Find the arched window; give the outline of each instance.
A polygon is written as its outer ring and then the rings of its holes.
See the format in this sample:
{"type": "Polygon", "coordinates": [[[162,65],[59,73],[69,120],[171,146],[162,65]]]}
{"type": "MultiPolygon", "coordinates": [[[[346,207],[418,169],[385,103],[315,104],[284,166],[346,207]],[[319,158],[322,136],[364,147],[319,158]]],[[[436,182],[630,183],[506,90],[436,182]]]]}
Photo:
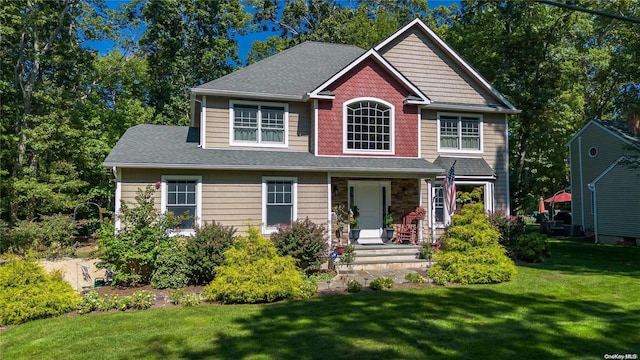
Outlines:
{"type": "Polygon", "coordinates": [[[358,152],[361,151],[366,152],[370,151],[377,152],[393,152],[393,110],[392,106],[373,100],[359,100],[345,105],[346,119],[346,133],[345,150],[358,152]]]}

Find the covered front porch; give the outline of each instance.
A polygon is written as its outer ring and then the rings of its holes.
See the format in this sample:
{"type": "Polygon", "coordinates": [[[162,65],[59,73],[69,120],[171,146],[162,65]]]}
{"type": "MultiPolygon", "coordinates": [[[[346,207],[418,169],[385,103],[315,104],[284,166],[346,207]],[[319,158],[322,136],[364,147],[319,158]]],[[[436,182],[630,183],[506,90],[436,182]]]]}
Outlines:
{"type": "Polygon", "coordinates": [[[422,177],[406,177],[402,178],[384,177],[377,178],[353,176],[331,176],[331,230],[332,244],[339,245],[356,244],[360,245],[407,244],[421,244],[424,240],[423,218],[411,219],[406,217],[418,208],[428,209],[428,199],[427,180],[422,177]],[[401,236],[407,229],[406,224],[413,224],[413,232],[406,236],[401,236]],[[386,231],[391,228],[396,231],[386,231]]]}

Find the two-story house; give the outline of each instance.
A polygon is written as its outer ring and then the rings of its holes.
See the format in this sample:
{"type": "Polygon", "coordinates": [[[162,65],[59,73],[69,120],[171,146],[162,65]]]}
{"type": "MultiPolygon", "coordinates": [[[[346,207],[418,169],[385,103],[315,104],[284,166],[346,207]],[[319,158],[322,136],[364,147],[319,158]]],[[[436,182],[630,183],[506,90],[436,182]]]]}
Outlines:
{"type": "Polygon", "coordinates": [[[457,187],[481,187],[484,206],[489,211],[509,211],[508,136],[508,115],[519,111],[511,104],[440,38],[420,20],[415,20],[371,50],[351,46],[316,42],[306,42],[215,80],[192,89],[192,122],[190,127],[139,125],[128,129],[104,162],[117,173],[116,208],[124,201],[132,201],[137,189],[159,182],[156,201],[163,211],[195,215],[194,219],[183,223],[185,233],[203,221],[216,221],[245,230],[248,222],[260,225],[265,235],[275,231],[278,225],[307,217],[317,223],[330,224],[334,206],[359,207],[360,243],[380,243],[383,218],[390,207],[395,223],[400,223],[404,214],[421,205],[430,215],[420,225],[419,240],[429,241],[433,228],[441,227],[450,220],[443,204],[442,179],[454,161],[457,187]]]}
{"type": "Polygon", "coordinates": [[[573,224],[581,226],[584,231],[595,235],[595,242],[612,243],[628,242],[640,245],[640,167],[630,163],[634,158],[637,162],[637,155],[640,150],[640,115],[631,113],[627,121],[608,121],[590,120],[568,143],[570,157],[573,224]]]}

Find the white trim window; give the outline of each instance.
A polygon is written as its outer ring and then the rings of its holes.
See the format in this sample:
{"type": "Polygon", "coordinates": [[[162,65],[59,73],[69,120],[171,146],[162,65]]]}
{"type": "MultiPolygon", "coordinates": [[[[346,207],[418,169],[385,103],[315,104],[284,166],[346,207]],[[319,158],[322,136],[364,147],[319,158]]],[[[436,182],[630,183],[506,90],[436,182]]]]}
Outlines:
{"type": "Polygon", "coordinates": [[[262,181],[263,203],[262,219],[263,227],[263,233],[268,234],[273,232],[281,225],[286,224],[290,225],[297,217],[297,178],[291,177],[263,177],[262,181]]]}
{"type": "Polygon", "coordinates": [[[482,152],[482,129],[483,125],[482,116],[478,115],[438,114],[438,151],[482,152]]]}
{"type": "Polygon", "coordinates": [[[369,98],[358,98],[345,103],[343,107],[344,121],[344,140],[343,149],[345,153],[373,153],[394,154],[394,106],[379,99],[369,98]]]}
{"type": "Polygon", "coordinates": [[[260,103],[244,101],[230,101],[230,145],[249,146],[282,147],[286,147],[288,143],[287,137],[288,129],[288,105],[279,103],[260,103]]]}
{"type": "Polygon", "coordinates": [[[161,208],[162,212],[170,212],[177,216],[188,216],[181,223],[179,227],[176,231],[178,234],[185,235],[193,234],[195,227],[199,225],[201,216],[202,204],[201,198],[202,198],[202,176],[172,176],[162,176],[161,193],[161,208]]]}

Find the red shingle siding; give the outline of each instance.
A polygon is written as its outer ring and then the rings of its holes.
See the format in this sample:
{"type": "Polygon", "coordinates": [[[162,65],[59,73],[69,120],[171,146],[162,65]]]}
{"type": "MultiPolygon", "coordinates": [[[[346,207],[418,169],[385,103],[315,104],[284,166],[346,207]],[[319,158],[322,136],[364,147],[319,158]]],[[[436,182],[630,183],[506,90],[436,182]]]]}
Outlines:
{"type": "MultiPolygon", "coordinates": [[[[333,84],[330,89],[336,95],[334,100],[320,100],[318,108],[318,155],[343,155],[343,104],[355,98],[364,97],[377,98],[392,104],[395,108],[395,155],[388,155],[399,157],[418,157],[418,111],[416,105],[404,105],[403,101],[411,92],[373,60],[367,60],[353,69],[333,84]]],[[[385,156],[381,154],[370,154],[374,156],[385,156]]]]}

